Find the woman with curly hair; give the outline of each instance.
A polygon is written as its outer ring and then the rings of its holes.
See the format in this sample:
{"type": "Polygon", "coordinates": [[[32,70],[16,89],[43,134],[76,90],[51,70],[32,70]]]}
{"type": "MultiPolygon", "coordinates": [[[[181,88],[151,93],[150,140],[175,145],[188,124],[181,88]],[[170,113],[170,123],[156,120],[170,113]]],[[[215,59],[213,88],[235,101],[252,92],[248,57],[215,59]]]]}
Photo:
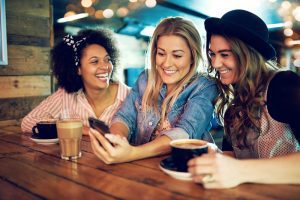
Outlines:
{"type": "Polygon", "coordinates": [[[56,45],[52,51],[52,68],[58,84],[59,88],[56,92],[44,100],[23,119],[21,127],[24,132],[31,132],[32,127],[38,122],[46,118],[79,118],[83,120],[84,129],[82,134],[88,134],[89,126],[88,117],[92,117],[97,118],[109,124],[113,116],[123,102],[129,92],[129,88],[118,80],[116,73],[119,63],[119,53],[115,41],[111,32],[103,29],[97,30],[84,30],[79,32],[77,36],[73,36],[67,35],[56,45]]]}
{"type": "Polygon", "coordinates": [[[300,76],[292,71],[279,71],[276,63],[273,59],[276,53],[268,41],[268,30],[266,24],[257,16],[245,10],[234,10],[225,14],[220,18],[210,18],[205,21],[205,26],[207,33],[207,53],[210,64],[210,71],[215,73],[220,92],[217,101],[217,112],[220,119],[224,122],[225,136],[222,149],[228,154],[242,160],[237,160],[217,153],[208,154],[191,160],[189,164],[189,170],[193,175],[195,181],[203,183],[206,188],[214,188],[233,187],[245,182],[272,183],[300,183],[300,173],[299,169],[300,157],[300,147],[299,143],[300,133],[299,121],[300,117],[300,76]]]}

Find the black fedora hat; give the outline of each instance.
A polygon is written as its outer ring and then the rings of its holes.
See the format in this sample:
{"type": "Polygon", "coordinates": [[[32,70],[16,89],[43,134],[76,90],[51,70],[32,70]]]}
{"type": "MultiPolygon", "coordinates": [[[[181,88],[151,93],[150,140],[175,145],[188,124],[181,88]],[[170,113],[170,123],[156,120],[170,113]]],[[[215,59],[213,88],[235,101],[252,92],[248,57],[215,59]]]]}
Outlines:
{"type": "Polygon", "coordinates": [[[215,34],[222,34],[235,37],[241,40],[251,46],[264,56],[263,57],[267,60],[274,58],[276,54],[275,50],[269,42],[269,36],[268,29],[266,25],[263,20],[256,15],[252,13],[245,10],[241,10],[233,10],[226,13],[220,18],[216,18],[212,17],[205,20],[205,28],[208,35],[215,34]]]}

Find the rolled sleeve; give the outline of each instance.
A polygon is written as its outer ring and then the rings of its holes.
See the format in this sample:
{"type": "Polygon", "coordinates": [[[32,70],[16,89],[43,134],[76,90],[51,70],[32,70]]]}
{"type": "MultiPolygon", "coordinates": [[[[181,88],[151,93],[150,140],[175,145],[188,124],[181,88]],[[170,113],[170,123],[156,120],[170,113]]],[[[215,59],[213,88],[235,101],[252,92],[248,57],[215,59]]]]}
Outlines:
{"type": "Polygon", "coordinates": [[[165,135],[169,137],[171,140],[182,139],[187,139],[189,138],[189,134],[183,129],[178,127],[176,128],[172,128],[172,129],[161,132],[161,135],[165,135]]]}

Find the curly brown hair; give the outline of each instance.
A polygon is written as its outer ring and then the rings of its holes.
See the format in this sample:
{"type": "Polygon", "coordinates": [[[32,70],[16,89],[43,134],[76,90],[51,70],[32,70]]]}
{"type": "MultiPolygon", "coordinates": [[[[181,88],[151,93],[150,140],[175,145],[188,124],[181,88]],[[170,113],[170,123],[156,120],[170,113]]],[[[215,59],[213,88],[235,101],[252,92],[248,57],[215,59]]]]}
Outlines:
{"type": "MultiPolygon", "coordinates": [[[[58,86],[63,88],[69,93],[76,92],[80,89],[84,87],[83,83],[82,78],[77,72],[81,65],[76,66],[75,61],[73,49],[71,46],[67,45],[67,43],[62,40],[52,49],[51,53],[52,59],[51,65],[53,73],[57,80],[58,86]]],[[[120,66],[119,65],[119,60],[120,54],[112,31],[105,29],[100,29],[94,30],[90,29],[81,30],[75,37],[73,36],[76,41],[83,39],[81,38],[86,38],[80,44],[77,48],[77,53],[80,61],[84,51],[88,46],[93,44],[97,44],[105,48],[111,59],[112,65],[113,63],[112,81],[117,81],[116,72],[120,66]]]]}

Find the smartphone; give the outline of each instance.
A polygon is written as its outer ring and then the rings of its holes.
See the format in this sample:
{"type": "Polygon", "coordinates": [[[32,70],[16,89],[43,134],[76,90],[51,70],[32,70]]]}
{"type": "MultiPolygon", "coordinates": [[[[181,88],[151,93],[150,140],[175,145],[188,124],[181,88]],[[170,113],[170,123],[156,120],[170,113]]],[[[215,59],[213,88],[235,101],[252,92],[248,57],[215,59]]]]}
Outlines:
{"type": "Polygon", "coordinates": [[[104,122],[95,118],[91,117],[89,117],[88,120],[91,128],[95,129],[96,130],[103,135],[107,133],[111,133],[110,132],[108,125],[104,122]]]}

